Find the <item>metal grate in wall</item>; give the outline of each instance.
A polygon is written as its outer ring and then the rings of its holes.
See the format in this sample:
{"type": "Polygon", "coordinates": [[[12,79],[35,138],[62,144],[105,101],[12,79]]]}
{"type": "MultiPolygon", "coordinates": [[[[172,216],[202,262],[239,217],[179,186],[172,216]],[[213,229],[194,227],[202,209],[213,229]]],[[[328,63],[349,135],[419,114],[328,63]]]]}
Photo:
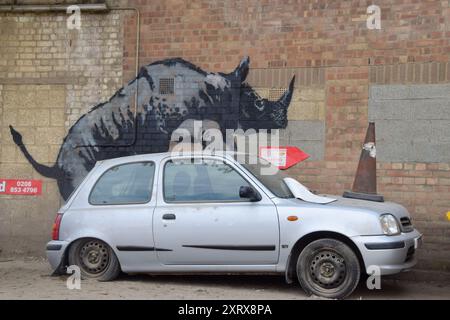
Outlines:
{"type": "Polygon", "coordinates": [[[159,81],[159,94],[164,95],[170,95],[174,94],[174,78],[161,78],[159,81]]]}

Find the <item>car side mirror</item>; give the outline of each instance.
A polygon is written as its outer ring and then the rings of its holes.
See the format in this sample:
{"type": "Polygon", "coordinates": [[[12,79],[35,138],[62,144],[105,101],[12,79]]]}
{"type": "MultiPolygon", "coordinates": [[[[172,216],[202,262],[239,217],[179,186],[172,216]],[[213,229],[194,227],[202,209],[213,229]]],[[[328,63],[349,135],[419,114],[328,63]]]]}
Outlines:
{"type": "Polygon", "coordinates": [[[239,196],[242,198],[246,198],[253,202],[259,201],[261,200],[261,196],[253,187],[249,186],[241,186],[239,190],[239,196]]]}

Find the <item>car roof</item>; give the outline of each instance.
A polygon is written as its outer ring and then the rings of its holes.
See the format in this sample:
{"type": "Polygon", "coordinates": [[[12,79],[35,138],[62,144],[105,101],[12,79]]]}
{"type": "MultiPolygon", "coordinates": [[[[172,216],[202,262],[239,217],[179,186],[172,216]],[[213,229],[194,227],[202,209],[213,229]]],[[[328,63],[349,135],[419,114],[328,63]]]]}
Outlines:
{"type": "Polygon", "coordinates": [[[209,156],[220,157],[229,159],[233,159],[237,155],[248,155],[248,153],[237,152],[233,151],[222,151],[224,152],[217,151],[213,153],[209,152],[197,151],[192,152],[181,152],[183,153],[173,152],[154,153],[134,155],[109,159],[107,160],[98,161],[97,164],[98,165],[102,164],[108,166],[121,164],[129,162],[150,161],[160,162],[162,160],[169,157],[179,157],[202,156],[209,156]]]}

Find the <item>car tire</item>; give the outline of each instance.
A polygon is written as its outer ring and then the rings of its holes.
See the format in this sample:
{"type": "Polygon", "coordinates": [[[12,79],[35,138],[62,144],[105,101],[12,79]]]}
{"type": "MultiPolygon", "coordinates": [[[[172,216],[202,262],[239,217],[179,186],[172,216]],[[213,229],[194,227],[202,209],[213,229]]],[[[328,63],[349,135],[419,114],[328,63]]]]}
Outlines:
{"type": "Polygon", "coordinates": [[[360,279],[361,269],[358,258],[353,250],[346,244],[338,240],[326,238],[314,241],[310,243],[303,249],[298,258],[297,265],[297,275],[301,286],[307,293],[327,298],[342,299],[348,296],[354,291],[358,284],[360,279]]]}
{"type": "Polygon", "coordinates": [[[121,271],[119,262],[113,250],[104,242],[100,240],[92,238],[87,238],[83,239],[80,239],[76,241],[70,246],[68,256],[69,265],[77,265],[80,269],[82,279],[95,279],[101,281],[110,281],[118,277],[121,271]]]}

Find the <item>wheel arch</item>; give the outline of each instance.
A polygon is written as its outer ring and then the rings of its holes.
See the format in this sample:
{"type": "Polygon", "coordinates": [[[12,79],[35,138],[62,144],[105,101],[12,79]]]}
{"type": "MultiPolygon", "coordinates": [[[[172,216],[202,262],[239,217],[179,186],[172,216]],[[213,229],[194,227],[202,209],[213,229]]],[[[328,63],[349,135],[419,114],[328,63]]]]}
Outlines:
{"type": "Polygon", "coordinates": [[[66,270],[68,265],[69,265],[69,251],[73,244],[78,241],[84,239],[93,239],[98,240],[103,242],[111,248],[113,252],[116,256],[119,264],[120,269],[121,267],[121,263],[118,255],[115,248],[107,241],[98,237],[94,236],[80,236],[70,241],[68,245],[65,247],[60,264],[56,270],[55,270],[54,274],[66,274],[66,270]]]}
{"type": "Polygon", "coordinates": [[[288,259],[285,272],[286,282],[291,283],[296,279],[296,264],[299,256],[302,251],[306,246],[312,242],[320,239],[329,238],[341,241],[349,246],[353,251],[356,255],[361,268],[361,273],[366,271],[364,260],[361,253],[359,249],[353,241],[348,237],[340,233],[332,231],[316,231],[307,234],[298,239],[292,248],[288,259]]]}

